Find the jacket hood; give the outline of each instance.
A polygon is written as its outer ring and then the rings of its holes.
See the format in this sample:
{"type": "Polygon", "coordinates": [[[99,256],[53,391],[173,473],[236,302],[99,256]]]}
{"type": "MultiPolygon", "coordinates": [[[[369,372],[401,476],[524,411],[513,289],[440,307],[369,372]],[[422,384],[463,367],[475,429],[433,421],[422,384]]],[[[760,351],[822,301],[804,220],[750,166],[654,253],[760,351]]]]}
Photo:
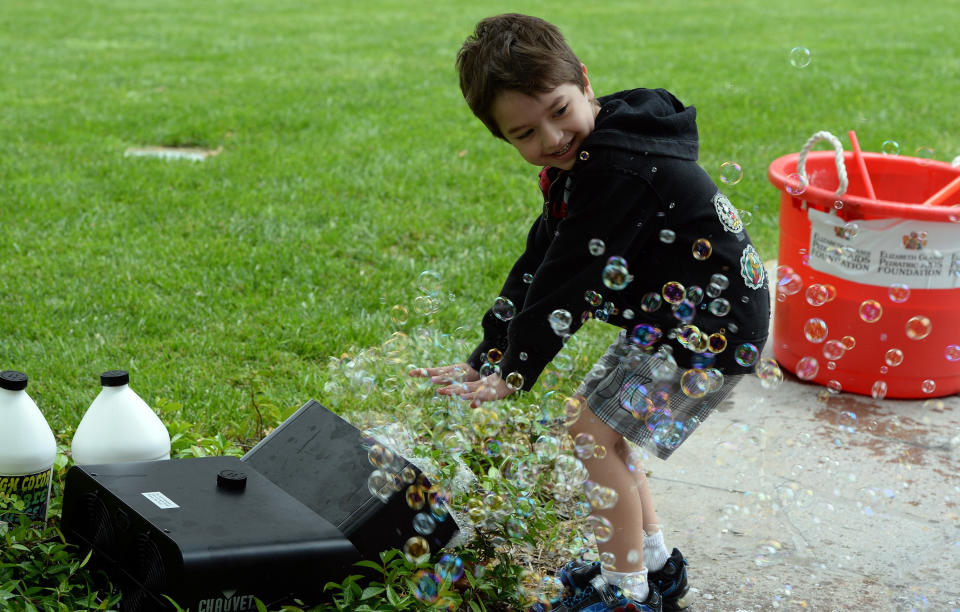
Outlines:
{"type": "Polygon", "coordinates": [[[675,97],[664,89],[647,89],[639,88],[597,98],[602,108],[596,118],[594,129],[582,146],[615,148],[638,154],[656,154],[694,161],[698,159],[698,134],[696,124],[696,110],[694,106],[686,107],[675,97]]]}

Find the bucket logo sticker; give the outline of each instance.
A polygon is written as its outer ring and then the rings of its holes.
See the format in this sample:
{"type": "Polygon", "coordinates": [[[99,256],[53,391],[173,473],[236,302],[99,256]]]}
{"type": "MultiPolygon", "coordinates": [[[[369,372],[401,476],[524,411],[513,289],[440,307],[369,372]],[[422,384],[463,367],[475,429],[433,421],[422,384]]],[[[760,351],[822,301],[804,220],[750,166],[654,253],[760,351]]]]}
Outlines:
{"type": "Polygon", "coordinates": [[[866,285],[888,287],[894,284],[905,284],[914,289],[960,289],[960,243],[957,239],[957,223],[895,218],[858,220],[856,230],[850,231],[848,223],[834,215],[810,207],[807,214],[810,224],[809,263],[811,269],[846,280],[866,285]]]}
{"type": "Polygon", "coordinates": [[[849,241],[857,234],[857,230],[853,228],[846,225],[842,226],[834,226],[834,235],[838,238],[849,241]]]}
{"type": "Polygon", "coordinates": [[[914,232],[909,233],[908,235],[903,235],[902,240],[904,248],[911,250],[920,250],[927,245],[927,232],[914,232]]]}
{"type": "Polygon", "coordinates": [[[719,219],[725,230],[734,233],[740,233],[743,229],[743,224],[736,209],[729,200],[723,193],[718,191],[713,197],[712,201],[719,219]]]}
{"type": "Polygon", "coordinates": [[[756,290],[763,286],[765,278],[765,274],[762,261],[759,255],[752,245],[747,245],[742,252],[740,260],[740,273],[747,287],[756,290]]]}

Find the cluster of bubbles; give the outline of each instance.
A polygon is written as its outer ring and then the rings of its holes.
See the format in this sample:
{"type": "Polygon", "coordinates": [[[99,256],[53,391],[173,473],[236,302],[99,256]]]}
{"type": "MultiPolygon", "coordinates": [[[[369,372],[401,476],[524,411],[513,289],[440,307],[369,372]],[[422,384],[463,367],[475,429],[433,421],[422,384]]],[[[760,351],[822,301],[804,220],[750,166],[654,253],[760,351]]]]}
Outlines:
{"type": "MultiPolygon", "coordinates": [[[[877,380],[872,383],[870,392],[874,398],[881,399],[886,397],[889,385],[882,377],[905,362],[904,346],[897,345],[898,338],[916,342],[928,339],[933,331],[933,322],[929,316],[920,313],[910,316],[904,325],[902,337],[888,328],[881,327],[885,314],[884,299],[866,298],[843,302],[844,306],[856,309],[841,315],[837,326],[847,330],[845,322],[855,315],[861,321],[872,326],[877,324],[880,341],[884,343],[882,362],[878,363],[876,369],[877,380]]],[[[836,371],[838,361],[856,346],[856,338],[848,334],[831,338],[830,329],[826,315],[807,316],[802,325],[803,336],[813,347],[820,347],[812,354],[801,356],[796,366],[796,375],[803,380],[814,380],[820,375],[823,364],[827,371],[836,371]]],[[[781,303],[802,292],[806,304],[813,308],[813,313],[837,299],[838,291],[832,283],[812,283],[805,287],[801,276],[790,266],[782,265],[777,268],[776,298],[781,303]]],[[[912,291],[905,283],[895,282],[886,287],[887,308],[899,308],[909,302],[912,291]]],[[[918,383],[922,394],[928,395],[936,392],[936,381],[927,377],[918,383]]],[[[825,382],[830,393],[840,393],[843,388],[836,375],[825,382]]],[[[947,344],[943,350],[946,361],[960,361],[954,346],[947,344]]],[[[856,224],[846,224],[843,231],[857,232],[856,224]]]]}

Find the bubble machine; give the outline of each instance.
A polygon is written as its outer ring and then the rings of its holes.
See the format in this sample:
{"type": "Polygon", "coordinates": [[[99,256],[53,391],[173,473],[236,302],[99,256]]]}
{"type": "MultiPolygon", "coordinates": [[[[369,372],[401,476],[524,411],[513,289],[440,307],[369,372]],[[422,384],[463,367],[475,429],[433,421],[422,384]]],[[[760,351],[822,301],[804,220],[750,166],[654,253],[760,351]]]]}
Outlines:
{"type": "Polygon", "coordinates": [[[781,191],[779,247],[772,349],[779,363],[802,379],[822,385],[836,392],[847,391],[879,398],[919,398],[952,395],[960,390],[960,247],[960,168],[927,158],[859,152],[854,133],[850,134],[854,152],[844,152],[840,142],[826,131],[813,135],[800,152],[778,158],[769,166],[768,179],[781,191]],[[809,152],[818,140],[829,140],[836,150],[809,152]],[[848,177],[846,167],[855,169],[848,177]]]}
{"type": "Polygon", "coordinates": [[[380,451],[391,458],[388,468],[395,478],[381,480],[382,489],[370,485],[369,438],[312,399],[241,459],[232,456],[74,466],[66,473],[61,526],[68,541],[92,552],[91,564],[103,570],[123,595],[119,608],[125,612],[173,610],[169,597],[182,608],[203,612],[256,610],[257,598],[271,609],[300,600],[312,605],[325,599],[324,584],[364,571],[353,564],[362,559],[378,560],[379,552],[392,548],[413,549],[417,556],[439,550],[455,535],[458,526],[420,470],[387,448],[380,451]]]}

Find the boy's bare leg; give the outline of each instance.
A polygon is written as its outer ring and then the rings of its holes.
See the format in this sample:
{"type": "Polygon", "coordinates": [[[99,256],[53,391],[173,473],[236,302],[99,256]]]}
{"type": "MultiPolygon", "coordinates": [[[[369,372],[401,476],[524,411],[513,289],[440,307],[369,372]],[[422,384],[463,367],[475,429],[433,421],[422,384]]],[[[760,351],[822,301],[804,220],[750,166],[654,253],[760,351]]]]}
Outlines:
{"type": "Polygon", "coordinates": [[[617,455],[630,471],[636,484],[636,491],[639,496],[642,507],[643,529],[646,534],[651,535],[659,531],[660,527],[645,468],[630,455],[635,452],[622,436],[615,449],[617,455]]]}
{"type": "Polygon", "coordinates": [[[644,510],[641,499],[637,492],[637,482],[617,450],[620,443],[623,439],[621,435],[595,416],[588,410],[584,410],[576,422],[569,427],[569,434],[574,437],[582,433],[591,434],[598,446],[602,445],[609,451],[601,458],[593,457],[583,461],[591,480],[599,485],[613,489],[618,495],[618,502],[611,509],[594,509],[593,514],[606,518],[611,524],[613,531],[612,537],[605,542],[597,542],[599,553],[613,553],[616,572],[641,572],[644,568],[642,555],[643,543],[644,510]]]}

